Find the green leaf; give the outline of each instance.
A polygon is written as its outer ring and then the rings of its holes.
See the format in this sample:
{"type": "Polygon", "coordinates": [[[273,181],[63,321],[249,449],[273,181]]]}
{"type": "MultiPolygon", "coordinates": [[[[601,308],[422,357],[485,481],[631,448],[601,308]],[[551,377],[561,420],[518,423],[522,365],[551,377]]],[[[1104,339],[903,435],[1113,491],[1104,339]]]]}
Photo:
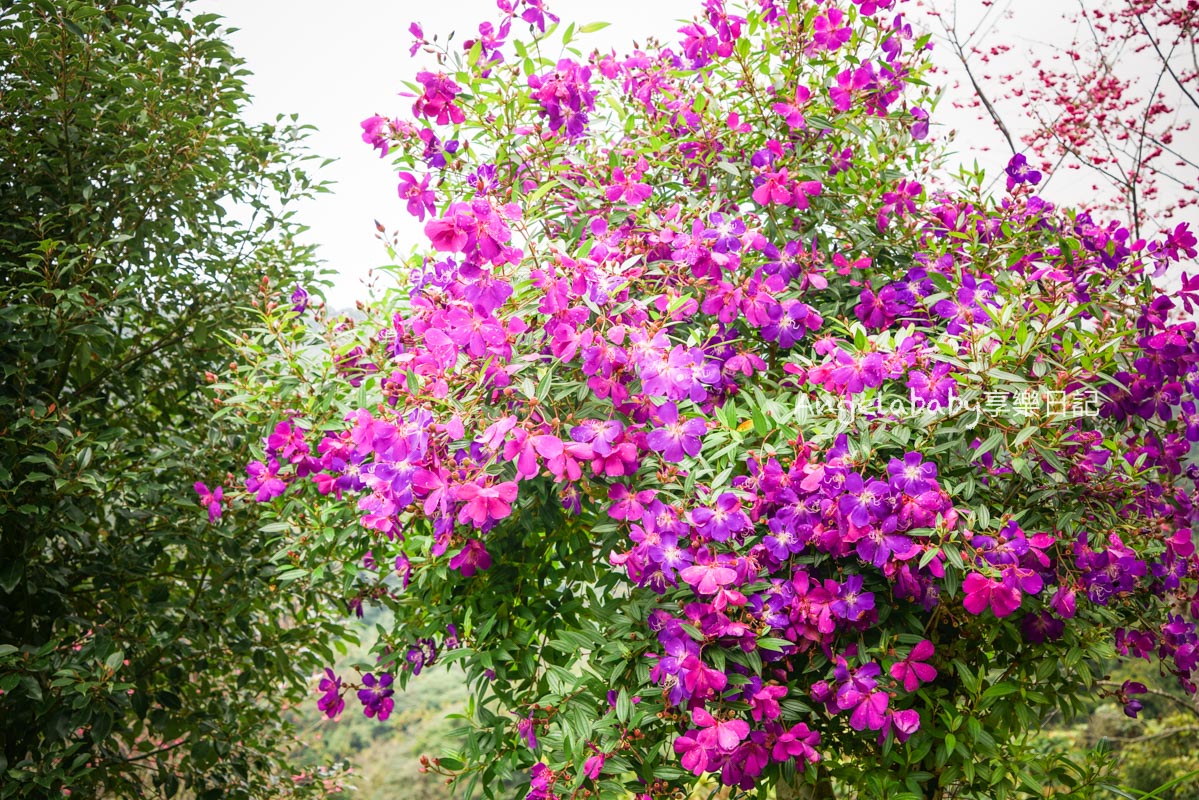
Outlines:
{"type": "Polygon", "coordinates": [[[6,594],[10,594],[15,590],[23,575],[25,562],[20,558],[14,558],[4,563],[0,563],[0,590],[3,590],[6,594]]]}
{"type": "Polygon", "coordinates": [[[616,704],[616,715],[618,720],[624,724],[628,724],[630,720],[632,712],[632,704],[626,689],[622,688],[618,692],[616,704]]]}

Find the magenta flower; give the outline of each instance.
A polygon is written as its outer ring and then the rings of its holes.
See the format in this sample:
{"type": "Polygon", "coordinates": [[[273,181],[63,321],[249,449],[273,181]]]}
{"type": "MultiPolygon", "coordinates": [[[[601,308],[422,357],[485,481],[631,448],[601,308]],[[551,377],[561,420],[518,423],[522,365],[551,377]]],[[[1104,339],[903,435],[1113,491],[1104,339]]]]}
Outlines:
{"type": "Polygon", "coordinates": [[[836,76],[836,86],[831,88],[829,92],[835,108],[840,111],[847,111],[851,108],[854,96],[876,86],[877,81],[872,62],[868,62],[858,67],[847,69],[836,76]]]}
{"type": "MultiPolygon", "coordinates": [[[[1189,230],[1189,223],[1184,222],[1177,225],[1173,231],[1167,234],[1161,246],[1169,260],[1180,261],[1183,255],[1192,259],[1196,258],[1199,252],[1196,247],[1199,242],[1195,234],[1189,230]]],[[[1184,273],[1183,280],[1185,289],[1194,286],[1184,273]]],[[[1189,303],[1186,310],[1190,311],[1189,303]]]]}
{"type": "Polygon", "coordinates": [[[875,730],[881,729],[887,721],[886,716],[890,698],[887,692],[879,690],[874,690],[867,693],[860,695],[860,699],[851,714],[849,724],[854,730],[861,731],[866,729],[875,730]]]}
{"type": "Polygon", "coordinates": [[[844,12],[836,8],[829,8],[825,14],[817,16],[813,22],[813,40],[808,52],[824,51],[833,52],[848,41],[853,30],[847,25],[842,28],[841,24],[845,17],[844,12]]]}
{"type": "Polygon", "coordinates": [[[584,774],[592,780],[598,780],[604,766],[607,757],[603,753],[599,753],[590,757],[585,761],[583,769],[584,774]]]}
{"type": "Polygon", "coordinates": [[[424,231],[435,250],[443,252],[460,252],[465,250],[478,226],[478,222],[470,212],[470,207],[464,203],[453,203],[443,218],[429,221],[425,226],[424,231]]]}
{"type": "Polygon", "coordinates": [[[530,772],[531,779],[530,790],[527,794],[525,800],[557,800],[557,795],[553,793],[552,788],[557,778],[557,774],[550,769],[546,764],[539,762],[534,764],[530,772]]]}
{"type": "Polygon", "coordinates": [[[638,205],[649,199],[652,193],[652,187],[645,183],[639,182],[641,171],[634,171],[630,174],[626,174],[622,168],[618,167],[613,170],[612,178],[605,190],[605,198],[611,202],[616,202],[622,199],[629,205],[638,205]]]}
{"type": "Polygon", "coordinates": [[[460,571],[464,577],[472,577],[477,570],[487,570],[491,565],[491,558],[481,541],[474,539],[469,539],[466,544],[449,562],[449,567],[460,571]]]}
{"type": "Polygon", "coordinates": [[[387,135],[389,128],[389,122],[387,118],[375,114],[360,123],[363,130],[361,139],[379,151],[381,158],[388,154],[390,147],[387,135]]]}
{"type": "Polygon", "coordinates": [[[412,215],[423,221],[427,212],[431,217],[435,212],[435,194],[429,187],[431,178],[427,173],[418,184],[414,175],[408,172],[400,172],[397,190],[400,198],[407,201],[407,211],[412,215]]]}
{"type": "Polygon", "coordinates": [[[765,206],[774,203],[780,204],[787,203],[792,197],[792,191],[786,168],[779,171],[765,171],[757,180],[761,180],[752,193],[753,200],[759,204],[765,206]]]}
{"type": "Polygon", "coordinates": [[[810,91],[805,87],[799,86],[793,102],[781,102],[773,104],[773,111],[781,116],[790,129],[800,129],[806,127],[806,122],[801,110],[803,105],[810,99],[810,91]]]}
{"type": "Polygon", "coordinates": [[[903,743],[920,728],[920,720],[918,712],[911,709],[892,712],[888,712],[883,726],[880,731],[879,745],[883,742],[889,733],[894,732],[898,742],[903,743]]]}
{"type": "Polygon", "coordinates": [[[531,711],[529,717],[518,719],[517,726],[518,733],[528,746],[530,750],[536,750],[538,746],[538,740],[536,734],[536,725],[531,711]]]}
{"type": "Polygon", "coordinates": [[[749,725],[746,721],[739,719],[734,719],[719,721],[703,708],[693,708],[692,713],[692,721],[701,729],[697,738],[698,742],[711,750],[730,752],[736,748],[749,734],[749,725]]]}
{"type": "Polygon", "coordinates": [[[904,659],[893,664],[890,669],[890,676],[903,684],[905,691],[912,692],[916,690],[920,684],[933,680],[937,674],[936,669],[930,665],[925,663],[934,653],[934,646],[930,641],[924,640],[917,644],[904,659]]]}
{"type": "Polygon", "coordinates": [[[673,746],[675,753],[681,756],[680,762],[683,767],[696,775],[700,775],[708,770],[708,752],[706,747],[701,744],[698,739],[699,732],[693,729],[680,736],[674,741],[673,746]]]}
{"type": "Polygon", "coordinates": [[[718,694],[726,688],[728,681],[728,676],[723,672],[707,665],[698,655],[688,655],[681,663],[682,686],[693,698],[704,699],[718,694]]]}
{"type": "Polygon", "coordinates": [[[755,721],[769,721],[777,718],[781,712],[779,701],[787,695],[787,687],[772,684],[764,686],[753,694],[750,698],[751,715],[755,721]]]}
{"type": "Polygon", "coordinates": [[[415,78],[426,88],[424,92],[413,105],[413,115],[432,118],[439,124],[460,124],[465,121],[465,113],[453,102],[460,90],[457,84],[442,73],[434,73],[427,71],[420,71],[415,78]]]}
{"type": "Polygon", "coordinates": [[[771,754],[774,760],[781,763],[791,759],[795,759],[797,769],[801,771],[807,763],[815,763],[820,761],[820,755],[815,749],[820,743],[820,732],[810,730],[806,723],[798,723],[778,737],[775,743],[771,754]]]}
{"type": "Polygon", "coordinates": [[[214,522],[219,519],[222,513],[223,488],[219,486],[210,492],[208,488],[203,482],[195,482],[194,489],[199,496],[200,505],[206,508],[208,512],[210,522],[214,522]]]}
{"type": "Polygon", "coordinates": [[[257,461],[252,462],[245,468],[248,476],[245,482],[246,490],[255,494],[255,499],[259,502],[266,502],[283,494],[286,490],[286,484],[278,476],[279,463],[272,457],[267,464],[257,461]]]}

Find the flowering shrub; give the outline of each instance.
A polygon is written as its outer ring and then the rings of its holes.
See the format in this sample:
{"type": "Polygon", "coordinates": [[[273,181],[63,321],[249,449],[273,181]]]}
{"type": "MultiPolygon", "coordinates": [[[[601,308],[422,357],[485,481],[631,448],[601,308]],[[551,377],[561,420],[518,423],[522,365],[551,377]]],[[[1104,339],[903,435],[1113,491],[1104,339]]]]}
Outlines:
{"type": "Polygon", "coordinates": [[[372,117],[363,140],[395,158],[409,211],[423,220],[429,244],[400,271],[401,285],[357,320],[323,318],[264,288],[265,325],[233,382],[246,413],[271,412],[263,457],[247,468],[246,493],[277,505],[287,551],[283,580],[321,583],[356,609],[380,603],[396,614],[359,682],[330,672],[320,680],[320,707],[334,717],[355,688],[367,716],[387,717],[392,689],[436,662],[461,664],[477,697],[461,752],[430,767],[495,797],[514,773],[524,774],[518,797],[665,796],[707,779],[744,790],[811,783],[818,797],[848,786],[864,797],[1004,797],[1053,785],[1060,796],[1082,795],[1098,779],[1090,766],[1043,752],[1034,735],[1042,716],[1093,691],[1105,657],[1155,658],[1190,691],[1199,656],[1191,527],[1199,341],[1177,313],[1199,297],[1163,294],[1152,280],[1172,262],[1195,257],[1195,238],[1184,228],[1151,243],[1036,197],[1037,173],[1017,156],[1004,197],[930,188],[925,47],[890,2],[760,4],[741,10],[710,0],[674,42],[623,55],[579,52],[573,36],[597,26],[560,27],[539,2],[504,3],[464,52],[439,52],[445,73],[421,72],[412,122],[372,117]],[[522,19],[531,38],[504,41],[522,19]]]}

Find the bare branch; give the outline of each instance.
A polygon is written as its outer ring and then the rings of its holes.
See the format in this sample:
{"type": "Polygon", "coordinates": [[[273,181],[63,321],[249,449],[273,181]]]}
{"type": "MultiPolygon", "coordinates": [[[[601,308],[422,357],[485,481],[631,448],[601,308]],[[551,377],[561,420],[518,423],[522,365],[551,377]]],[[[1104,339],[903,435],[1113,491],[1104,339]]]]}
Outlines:
{"type": "Polygon", "coordinates": [[[1177,84],[1183,93],[1198,110],[1199,108],[1199,102],[1187,89],[1184,83],[1174,71],[1167,57],[1163,54],[1154,37],[1146,25],[1140,13],[1135,14],[1137,20],[1162,62],[1166,69],[1177,84]]]}

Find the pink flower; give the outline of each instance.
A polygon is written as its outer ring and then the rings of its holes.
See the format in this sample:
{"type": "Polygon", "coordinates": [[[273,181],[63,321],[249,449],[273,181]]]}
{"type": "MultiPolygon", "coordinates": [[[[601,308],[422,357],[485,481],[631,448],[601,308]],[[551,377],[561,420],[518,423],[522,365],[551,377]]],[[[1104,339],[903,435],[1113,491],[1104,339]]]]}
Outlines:
{"type": "Polygon", "coordinates": [[[713,559],[706,548],[701,548],[697,555],[697,563],[681,571],[680,576],[700,595],[713,595],[722,587],[732,583],[738,578],[735,570],[721,564],[713,559]]]}
{"type": "Polygon", "coordinates": [[[730,752],[736,748],[749,734],[749,725],[746,721],[739,719],[719,721],[703,708],[696,708],[692,710],[692,721],[701,729],[697,739],[704,747],[730,752]]]}
{"type": "Polygon", "coordinates": [[[435,250],[443,252],[460,252],[466,249],[473,231],[477,229],[477,222],[470,213],[468,204],[463,203],[454,203],[447,212],[446,217],[426,223],[424,231],[435,250]]]}
{"type": "Polygon", "coordinates": [[[583,770],[585,775],[592,780],[597,780],[604,766],[606,758],[604,754],[596,754],[586,760],[583,770]]]}
{"type": "Polygon", "coordinates": [[[878,730],[882,728],[886,722],[886,714],[889,703],[889,696],[885,691],[875,690],[861,695],[860,701],[852,713],[850,719],[850,726],[855,730],[861,731],[865,729],[878,730]]]}
{"type": "Polygon", "coordinates": [[[897,740],[902,743],[920,728],[920,720],[918,712],[911,709],[888,712],[883,728],[880,730],[879,745],[883,742],[889,733],[894,732],[897,740]]]}
{"type": "Polygon", "coordinates": [[[381,158],[388,154],[390,147],[387,137],[388,119],[377,114],[364,120],[360,124],[363,129],[362,140],[381,152],[380,153],[381,158]]]}
{"type": "Polygon", "coordinates": [[[810,99],[810,91],[805,87],[797,87],[795,98],[793,102],[781,102],[773,104],[773,111],[782,117],[790,129],[805,128],[806,122],[801,110],[802,105],[810,99]]]}
{"type": "Polygon", "coordinates": [[[806,724],[800,722],[777,738],[771,754],[774,760],[781,763],[791,759],[797,759],[796,768],[802,771],[806,763],[814,763],[820,761],[820,755],[814,748],[820,744],[820,733],[810,730],[806,724]]]}
{"type": "Polygon", "coordinates": [[[458,523],[465,523],[468,519],[477,527],[482,527],[488,522],[505,518],[511,514],[511,504],[517,496],[518,488],[516,483],[510,481],[491,486],[484,485],[481,477],[477,482],[460,485],[453,490],[454,497],[464,503],[457,516],[458,523]]]}
{"type": "Polygon", "coordinates": [[[962,584],[965,594],[963,604],[966,609],[976,615],[981,614],[989,606],[998,618],[1010,615],[1019,608],[1022,598],[1020,590],[1014,587],[1006,586],[1003,582],[989,579],[977,573],[970,573],[962,584]]]}
{"type": "Polygon", "coordinates": [[[922,682],[929,682],[937,676],[937,670],[924,662],[934,654],[934,646],[930,641],[924,640],[915,646],[904,660],[892,664],[890,671],[891,677],[903,684],[905,691],[914,692],[922,682]]]}
{"type": "Polygon", "coordinates": [[[435,212],[434,202],[435,194],[429,189],[430,181],[430,176],[426,174],[419,184],[410,172],[400,172],[399,176],[398,193],[401,199],[407,200],[407,210],[412,215],[423,221],[426,213],[432,216],[435,212]]]}

